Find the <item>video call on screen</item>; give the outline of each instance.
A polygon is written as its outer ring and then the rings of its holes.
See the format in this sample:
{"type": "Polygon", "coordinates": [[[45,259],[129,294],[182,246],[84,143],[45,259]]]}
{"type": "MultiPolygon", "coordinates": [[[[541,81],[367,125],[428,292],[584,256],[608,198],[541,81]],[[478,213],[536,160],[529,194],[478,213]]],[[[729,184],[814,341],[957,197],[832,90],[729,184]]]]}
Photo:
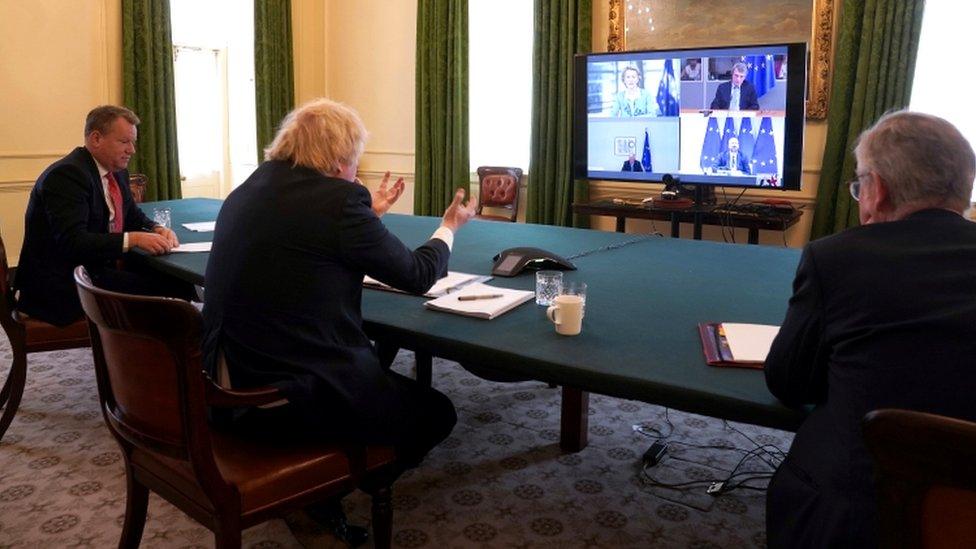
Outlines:
{"type": "Polygon", "coordinates": [[[587,176],[593,178],[659,180],[660,174],[684,175],[718,184],[779,187],[782,180],[784,136],[787,94],[787,48],[783,46],[666,52],[622,53],[588,60],[586,66],[587,176]]]}

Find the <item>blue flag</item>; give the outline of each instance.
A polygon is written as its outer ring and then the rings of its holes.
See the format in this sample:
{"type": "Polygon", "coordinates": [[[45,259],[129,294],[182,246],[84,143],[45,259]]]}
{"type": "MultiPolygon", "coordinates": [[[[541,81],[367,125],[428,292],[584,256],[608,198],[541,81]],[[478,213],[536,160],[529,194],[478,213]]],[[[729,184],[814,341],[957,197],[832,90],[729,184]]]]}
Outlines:
{"type": "Polygon", "coordinates": [[[717,163],[720,150],[720,143],[721,139],[716,117],[709,117],[706,131],[702,147],[700,165],[703,170],[713,167],[717,163]]]}
{"type": "Polygon", "coordinates": [[[741,58],[747,67],[746,80],[753,84],[756,90],[757,97],[762,97],[770,89],[775,86],[775,69],[773,55],[758,55],[756,56],[742,56],[741,58]]]}
{"type": "Polygon", "coordinates": [[[760,126],[758,136],[756,139],[753,156],[751,160],[752,166],[752,172],[755,174],[773,174],[778,173],[777,164],[777,154],[776,147],[773,135],[772,121],[770,117],[763,117],[760,126]]]}
{"type": "Polygon", "coordinates": [[[645,138],[643,148],[643,153],[641,162],[644,172],[652,172],[652,164],[648,130],[645,128],[645,138]]]}
{"type": "Polygon", "coordinates": [[[680,88],[675,77],[671,58],[664,61],[664,67],[657,94],[656,100],[660,110],[661,116],[679,116],[679,104],[680,88]]]}
{"type": "Polygon", "coordinates": [[[736,137],[735,124],[735,119],[731,116],[727,116],[725,120],[724,127],[719,148],[719,152],[725,152],[728,148],[728,144],[729,138],[736,137]]]}
{"type": "Polygon", "coordinates": [[[742,117],[740,124],[739,133],[740,153],[747,159],[751,159],[753,155],[755,143],[755,137],[752,132],[752,117],[742,117]]]}

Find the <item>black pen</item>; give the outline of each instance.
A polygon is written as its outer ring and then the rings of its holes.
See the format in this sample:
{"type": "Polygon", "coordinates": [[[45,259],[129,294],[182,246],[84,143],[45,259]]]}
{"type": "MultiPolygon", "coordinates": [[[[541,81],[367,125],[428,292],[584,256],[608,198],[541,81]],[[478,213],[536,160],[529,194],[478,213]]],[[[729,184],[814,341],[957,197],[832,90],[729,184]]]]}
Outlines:
{"type": "Polygon", "coordinates": [[[483,295],[466,295],[458,297],[458,301],[471,301],[478,300],[493,299],[503,297],[503,294],[485,294],[483,295]]]}

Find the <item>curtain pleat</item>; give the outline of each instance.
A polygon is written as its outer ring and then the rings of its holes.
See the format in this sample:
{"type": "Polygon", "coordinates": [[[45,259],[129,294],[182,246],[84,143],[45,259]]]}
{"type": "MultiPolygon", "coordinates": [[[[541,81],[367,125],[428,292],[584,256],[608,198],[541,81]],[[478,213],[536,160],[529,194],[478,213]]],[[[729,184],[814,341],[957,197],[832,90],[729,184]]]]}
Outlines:
{"type": "Polygon", "coordinates": [[[591,51],[591,0],[534,0],[534,36],[533,59],[532,131],[526,218],[528,222],[566,226],[571,225],[582,227],[588,226],[588,217],[574,216],[571,210],[572,203],[588,201],[589,190],[586,181],[573,181],[571,166],[572,138],[573,55],[591,51]]]}
{"type": "Polygon", "coordinates": [[[254,0],[254,47],[256,122],[258,161],[263,160],[263,150],[272,142],[281,121],[295,106],[291,13],[291,0],[254,0]]]}
{"type": "Polygon", "coordinates": [[[468,0],[419,0],[417,11],[416,86],[416,139],[414,213],[418,215],[441,215],[453,198],[455,190],[460,187],[470,191],[470,174],[468,120],[468,0]]]}
{"type": "Polygon", "coordinates": [[[925,0],[844,0],[833,67],[831,96],[827,121],[828,131],[818,189],[811,239],[819,238],[858,224],[858,209],[847,191],[846,182],[853,178],[856,164],[853,154],[853,147],[857,137],[887,111],[907,107],[910,99],[925,0]]]}
{"type": "Polygon", "coordinates": [[[148,201],[182,198],[177,141],[173,56],[169,0],[122,0],[123,97],[125,105],[140,117],[138,151],[131,161],[129,169],[131,173],[143,173],[149,178],[144,199],[148,201]]]}

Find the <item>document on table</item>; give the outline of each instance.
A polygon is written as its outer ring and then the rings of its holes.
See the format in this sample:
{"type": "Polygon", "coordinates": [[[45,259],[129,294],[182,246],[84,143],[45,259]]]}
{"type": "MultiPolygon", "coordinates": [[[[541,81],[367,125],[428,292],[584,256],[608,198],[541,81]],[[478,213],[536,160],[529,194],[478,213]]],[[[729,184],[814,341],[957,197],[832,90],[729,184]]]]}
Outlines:
{"type": "MultiPolygon", "coordinates": [[[[449,271],[447,275],[439,279],[424,295],[426,297],[439,297],[448,293],[456,291],[470,284],[478,282],[484,282],[493,278],[489,275],[479,275],[449,271]]],[[[363,284],[367,287],[375,289],[405,293],[368,276],[364,276],[363,284]]]]}
{"type": "Polygon", "coordinates": [[[209,221],[207,222],[203,222],[183,223],[182,226],[188,230],[195,232],[211,232],[215,230],[216,221],[209,221]]]}
{"type": "Polygon", "coordinates": [[[738,323],[699,323],[699,329],[707,364],[715,366],[725,366],[755,368],[759,369],[763,368],[773,341],[779,330],[778,326],[738,323]]]}
{"type": "Polygon", "coordinates": [[[212,242],[197,242],[195,243],[183,243],[176,247],[171,249],[169,253],[189,253],[210,252],[211,250],[212,242]]]}
{"type": "Polygon", "coordinates": [[[493,319],[527,301],[534,299],[534,291],[516,290],[491,286],[481,283],[473,283],[456,292],[452,292],[427,302],[423,305],[429,309],[485,319],[493,319]]]}

